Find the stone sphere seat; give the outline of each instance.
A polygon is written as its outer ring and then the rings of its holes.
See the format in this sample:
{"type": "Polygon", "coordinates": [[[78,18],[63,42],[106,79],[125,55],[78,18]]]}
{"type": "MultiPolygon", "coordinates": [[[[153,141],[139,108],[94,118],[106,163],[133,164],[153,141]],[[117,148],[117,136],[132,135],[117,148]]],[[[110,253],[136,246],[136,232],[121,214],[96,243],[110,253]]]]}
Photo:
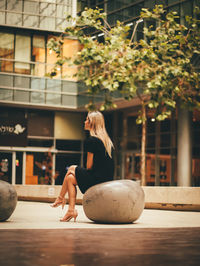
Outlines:
{"type": "Polygon", "coordinates": [[[6,221],[12,214],[16,207],[17,203],[17,194],[15,189],[14,186],[13,186],[7,182],[0,180],[0,222],[6,221]]]}
{"type": "Polygon", "coordinates": [[[141,187],[136,181],[128,180],[115,180],[95,185],[87,190],[83,196],[83,208],[86,215],[90,220],[100,223],[132,223],[138,219],[143,211],[145,202],[144,201],[145,198],[143,189],[141,187]]]}

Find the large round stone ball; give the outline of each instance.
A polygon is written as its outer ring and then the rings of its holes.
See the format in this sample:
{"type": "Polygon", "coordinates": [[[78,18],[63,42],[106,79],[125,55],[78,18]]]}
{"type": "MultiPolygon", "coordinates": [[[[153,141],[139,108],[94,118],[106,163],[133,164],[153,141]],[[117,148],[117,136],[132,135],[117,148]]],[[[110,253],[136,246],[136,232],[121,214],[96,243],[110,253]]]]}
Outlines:
{"type": "Polygon", "coordinates": [[[15,188],[10,184],[4,181],[0,180],[0,221],[6,221],[11,215],[15,209],[16,208],[17,200],[17,194],[15,188]]]}
{"type": "Polygon", "coordinates": [[[142,212],[144,208],[144,192],[140,185],[136,181],[128,180],[116,180],[99,184],[92,187],[87,190],[83,197],[83,208],[86,215],[90,220],[101,223],[131,223],[138,219],[142,212]]]}

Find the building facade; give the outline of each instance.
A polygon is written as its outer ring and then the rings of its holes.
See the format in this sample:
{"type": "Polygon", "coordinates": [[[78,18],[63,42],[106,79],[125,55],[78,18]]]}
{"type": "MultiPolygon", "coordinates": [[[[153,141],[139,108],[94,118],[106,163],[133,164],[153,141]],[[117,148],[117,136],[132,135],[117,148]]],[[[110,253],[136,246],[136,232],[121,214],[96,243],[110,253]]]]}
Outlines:
{"type": "MultiPolygon", "coordinates": [[[[85,135],[83,130],[84,114],[76,110],[85,104],[85,98],[80,93],[83,89],[81,85],[74,80],[73,75],[77,70],[71,66],[57,69],[58,75],[55,80],[47,77],[53,67],[56,60],[56,52],[50,52],[47,43],[52,38],[57,39],[67,25],[65,17],[69,15],[74,16],[77,12],[77,1],[45,0],[8,0],[0,2],[0,122],[0,179],[5,180],[13,184],[50,184],[62,182],[63,174],[69,165],[74,164],[83,165],[83,142],[85,135]]],[[[64,39],[63,56],[70,57],[79,50],[79,43],[74,39],[64,39]]]]}
{"type": "MultiPolygon", "coordinates": [[[[86,114],[84,106],[89,100],[84,94],[85,88],[72,77],[76,69],[67,65],[57,70],[58,74],[55,79],[49,78],[48,74],[54,66],[56,59],[56,53],[50,53],[47,43],[52,37],[56,40],[66,26],[65,18],[66,14],[74,15],[85,7],[100,7],[108,13],[108,22],[113,26],[118,19],[134,26],[142,7],[152,7],[156,4],[164,4],[167,10],[177,10],[184,22],[184,15],[193,15],[193,7],[200,4],[198,0],[184,1],[167,0],[163,1],[135,1],[131,0],[115,1],[29,0],[5,0],[0,2],[0,137],[0,179],[5,180],[13,184],[61,184],[65,172],[68,166],[72,164],[84,165],[84,140],[87,136],[83,129],[83,125],[86,114]]],[[[140,172],[141,127],[135,124],[139,105],[136,98],[129,102],[118,100],[118,108],[105,114],[107,129],[114,142],[116,151],[116,164],[115,179],[125,178],[139,180],[140,172]]],[[[178,128],[179,127],[176,114],[171,118],[159,123],[153,121],[149,112],[147,131],[147,185],[177,185],[178,128]]],[[[189,148],[192,149],[191,162],[192,174],[189,185],[200,186],[200,114],[196,110],[188,119],[191,129],[192,141],[189,148]]],[[[76,53],[80,48],[79,43],[74,39],[65,38],[63,48],[63,55],[69,57],[76,53]]],[[[142,26],[140,23],[135,37],[139,39],[143,37],[142,26]]],[[[96,33],[97,38],[103,38],[96,33]]]]}

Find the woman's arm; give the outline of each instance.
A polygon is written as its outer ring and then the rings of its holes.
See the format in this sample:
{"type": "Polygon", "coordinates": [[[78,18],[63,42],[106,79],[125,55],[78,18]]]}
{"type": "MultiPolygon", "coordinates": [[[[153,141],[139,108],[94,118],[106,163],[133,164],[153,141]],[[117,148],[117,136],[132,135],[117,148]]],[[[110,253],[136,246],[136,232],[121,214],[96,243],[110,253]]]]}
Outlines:
{"type": "Polygon", "coordinates": [[[93,165],[93,155],[95,154],[88,152],[87,155],[87,169],[91,169],[93,165]]]}

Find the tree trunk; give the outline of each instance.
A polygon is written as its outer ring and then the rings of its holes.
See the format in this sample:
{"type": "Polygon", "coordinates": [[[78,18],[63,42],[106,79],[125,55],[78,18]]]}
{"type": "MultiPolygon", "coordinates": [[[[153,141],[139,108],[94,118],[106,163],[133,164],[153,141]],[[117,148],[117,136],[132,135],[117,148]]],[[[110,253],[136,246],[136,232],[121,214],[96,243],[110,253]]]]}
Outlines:
{"type": "Polygon", "coordinates": [[[141,148],[141,179],[141,185],[144,186],[146,185],[146,108],[144,102],[142,105],[142,131],[141,148]]]}

